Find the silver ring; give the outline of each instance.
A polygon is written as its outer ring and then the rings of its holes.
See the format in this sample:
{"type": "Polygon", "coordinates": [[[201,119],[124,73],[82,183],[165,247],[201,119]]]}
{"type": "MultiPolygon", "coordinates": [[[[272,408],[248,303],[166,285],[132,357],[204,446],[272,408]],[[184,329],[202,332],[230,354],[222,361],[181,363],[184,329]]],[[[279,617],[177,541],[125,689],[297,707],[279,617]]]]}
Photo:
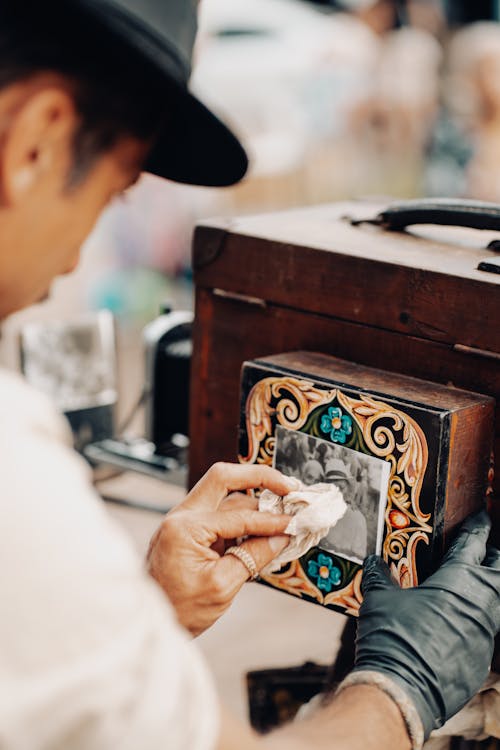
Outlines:
{"type": "Polygon", "coordinates": [[[225,551],[225,555],[232,555],[238,558],[246,568],[250,576],[250,580],[254,580],[258,578],[259,574],[255,561],[250,553],[245,549],[239,546],[232,546],[225,551]]]}

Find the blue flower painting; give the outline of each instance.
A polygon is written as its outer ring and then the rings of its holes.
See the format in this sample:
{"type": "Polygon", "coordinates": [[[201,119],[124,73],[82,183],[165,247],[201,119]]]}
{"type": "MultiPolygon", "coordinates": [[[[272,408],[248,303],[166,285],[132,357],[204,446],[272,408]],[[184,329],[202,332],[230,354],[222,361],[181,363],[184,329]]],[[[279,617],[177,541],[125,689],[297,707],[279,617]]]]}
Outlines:
{"type": "Polygon", "coordinates": [[[318,588],[329,594],[333,588],[338,586],[341,582],[341,571],[333,562],[329,556],[319,553],[316,560],[309,560],[307,568],[307,573],[310,578],[314,580],[318,588]]]}
{"type": "Polygon", "coordinates": [[[331,440],[338,443],[345,444],[348,436],[352,435],[352,419],[349,415],[343,414],[341,409],[337,407],[329,407],[327,413],[322,416],[320,428],[322,432],[329,434],[331,440]]]}

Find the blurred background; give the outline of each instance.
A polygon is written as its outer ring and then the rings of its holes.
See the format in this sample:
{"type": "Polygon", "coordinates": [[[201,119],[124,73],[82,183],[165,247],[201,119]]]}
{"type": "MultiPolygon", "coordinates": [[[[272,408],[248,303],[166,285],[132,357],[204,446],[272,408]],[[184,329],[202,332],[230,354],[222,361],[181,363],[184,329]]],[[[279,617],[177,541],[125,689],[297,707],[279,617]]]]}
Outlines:
{"type": "Polygon", "coordinates": [[[51,301],[14,317],[3,326],[1,353],[4,362],[18,366],[18,333],[25,322],[51,320],[105,308],[117,316],[119,341],[120,407],[124,411],[137,398],[143,377],[140,332],[144,324],[155,317],[161,302],[188,309],[192,304],[190,250],[192,229],[197,220],[210,216],[262,212],[299,205],[370,196],[416,197],[421,195],[466,196],[500,202],[500,0],[405,0],[200,0],[200,30],[191,87],[239,133],[251,158],[250,176],[238,187],[220,190],[180,186],[148,176],[108,209],[83,249],[80,269],[70,278],[55,282],[51,301]]]}

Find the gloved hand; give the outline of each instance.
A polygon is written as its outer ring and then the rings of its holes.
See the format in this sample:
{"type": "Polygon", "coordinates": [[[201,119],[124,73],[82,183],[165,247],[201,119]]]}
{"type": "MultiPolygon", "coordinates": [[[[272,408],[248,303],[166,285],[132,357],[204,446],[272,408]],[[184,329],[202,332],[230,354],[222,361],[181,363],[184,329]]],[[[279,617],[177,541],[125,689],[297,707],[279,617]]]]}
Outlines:
{"type": "Polygon", "coordinates": [[[500,629],[500,551],[485,547],[491,525],[486,512],[481,512],[466,521],[438,571],[417,588],[402,590],[391,579],[388,566],[377,556],[370,556],[365,562],[362,586],[364,601],[360,611],[354,671],[369,670],[387,675],[411,698],[421,719],[426,737],[462,708],[479,689],[487,676],[493,653],[495,635],[500,629]]]}

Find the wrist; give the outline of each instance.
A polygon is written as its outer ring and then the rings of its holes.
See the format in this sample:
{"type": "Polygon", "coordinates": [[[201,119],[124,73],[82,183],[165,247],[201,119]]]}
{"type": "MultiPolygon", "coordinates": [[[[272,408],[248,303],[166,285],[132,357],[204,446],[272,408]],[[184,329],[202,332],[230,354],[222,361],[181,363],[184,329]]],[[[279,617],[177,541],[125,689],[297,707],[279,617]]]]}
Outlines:
{"type": "Polygon", "coordinates": [[[409,690],[405,689],[400,680],[396,678],[391,674],[376,670],[356,669],[347,676],[337,689],[337,695],[346,689],[358,685],[367,685],[377,689],[385,694],[397,706],[405,726],[413,750],[421,750],[425,739],[428,735],[420,714],[409,690]]]}
{"type": "Polygon", "coordinates": [[[313,747],[317,750],[329,750],[333,747],[337,750],[386,750],[391,747],[400,750],[411,750],[411,743],[403,719],[397,706],[385,693],[372,685],[352,685],[338,694],[327,693],[316,697],[320,699],[312,709],[284,727],[266,736],[264,746],[270,750],[308,750],[313,747]]]}
{"type": "Polygon", "coordinates": [[[423,729],[424,739],[428,738],[432,731],[443,725],[446,720],[446,708],[438,671],[431,668],[415,647],[407,648],[391,649],[389,644],[374,644],[371,653],[367,653],[367,649],[357,655],[356,664],[352,673],[371,672],[384,676],[400,689],[416,711],[423,729]]]}

